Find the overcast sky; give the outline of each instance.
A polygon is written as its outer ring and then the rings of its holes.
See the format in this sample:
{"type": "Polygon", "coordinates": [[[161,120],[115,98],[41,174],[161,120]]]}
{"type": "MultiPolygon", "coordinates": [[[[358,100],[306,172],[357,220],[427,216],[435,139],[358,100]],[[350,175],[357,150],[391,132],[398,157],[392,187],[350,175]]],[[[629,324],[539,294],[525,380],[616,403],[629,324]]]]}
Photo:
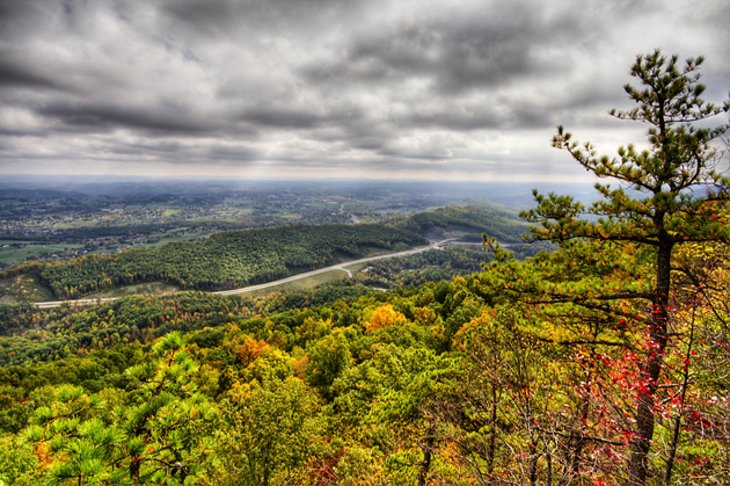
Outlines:
{"type": "Polygon", "coordinates": [[[566,154],[549,146],[557,124],[563,124],[580,140],[590,140],[611,154],[618,144],[641,140],[645,128],[612,119],[607,110],[631,106],[622,89],[636,55],[658,48],[685,57],[705,54],[704,79],[707,101],[723,101],[730,89],[730,9],[729,0],[419,1],[396,0],[78,0],[0,0],[0,172],[9,173],[273,177],[348,177],[573,181],[587,176],[566,154]]]}

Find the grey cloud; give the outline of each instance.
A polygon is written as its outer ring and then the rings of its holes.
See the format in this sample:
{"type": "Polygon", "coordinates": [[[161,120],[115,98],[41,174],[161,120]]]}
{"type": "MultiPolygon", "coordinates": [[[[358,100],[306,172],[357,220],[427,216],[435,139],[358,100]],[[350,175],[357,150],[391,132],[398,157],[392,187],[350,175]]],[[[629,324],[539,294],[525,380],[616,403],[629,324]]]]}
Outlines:
{"type": "Polygon", "coordinates": [[[212,2],[201,0],[174,0],[162,3],[162,11],[169,15],[169,21],[175,22],[188,32],[203,36],[214,37],[224,36],[241,27],[239,22],[246,17],[243,2],[225,0],[212,2]]]}
{"type": "Polygon", "coordinates": [[[71,128],[92,131],[105,131],[121,127],[159,132],[192,133],[203,133],[211,131],[213,127],[198,120],[190,118],[189,114],[183,113],[167,113],[154,110],[137,110],[113,104],[106,105],[86,104],[56,103],[41,107],[37,112],[41,115],[55,119],[71,128]]]}
{"type": "Polygon", "coordinates": [[[166,12],[178,20],[197,25],[203,25],[207,23],[217,24],[230,23],[235,23],[242,12],[243,3],[231,0],[212,1],[198,0],[173,0],[162,3],[162,10],[166,12]]]}
{"type": "Polygon", "coordinates": [[[172,155],[176,156],[184,151],[185,147],[182,143],[175,141],[163,141],[151,143],[146,141],[137,141],[133,144],[120,145],[108,144],[99,148],[101,151],[107,151],[123,155],[129,155],[152,154],[166,156],[172,155]]]}
{"type": "Polygon", "coordinates": [[[313,129],[324,125],[339,124],[360,119],[360,112],[349,110],[345,111],[335,110],[321,114],[316,107],[306,108],[284,108],[270,105],[266,103],[261,103],[254,108],[243,111],[238,118],[256,126],[260,126],[290,129],[313,129]]]}
{"type": "Polygon", "coordinates": [[[262,155],[258,151],[247,147],[239,146],[234,147],[218,146],[209,147],[203,146],[192,146],[174,141],[166,141],[153,144],[145,143],[136,144],[132,147],[120,148],[112,145],[107,149],[120,155],[153,157],[165,161],[169,161],[171,157],[180,162],[192,163],[201,160],[214,160],[228,163],[247,162],[259,160],[262,155]]]}
{"type": "Polygon", "coordinates": [[[207,151],[208,156],[213,159],[218,160],[238,162],[243,161],[253,161],[260,160],[261,156],[261,153],[253,149],[242,147],[228,148],[230,147],[216,147],[207,151]]]}
{"type": "Polygon", "coordinates": [[[377,153],[385,159],[383,160],[392,160],[400,158],[403,159],[410,159],[424,161],[437,161],[450,158],[448,154],[434,153],[433,151],[417,150],[406,150],[389,147],[389,148],[379,150],[377,153]]]}
{"type": "Polygon", "coordinates": [[[274,34],[288,29],[289,33],[299,31],[308,31],[313,27],[332,27],[332,24],[354,18],[360,13],[365,6],[377,6],[377,0],[242,0],[166,0],[161,3],[161,10],[171,21],[178,22],[191,32],[216,36],[237,33],[247,30],[264,30],[274,34]]]}
{"type": "Polygon", "coordinates": [[[39,17],[44,17],[47,6],[47,2],[40,0],[26,0],[22,1],[12,0],[0,0],[0,26],[3,32],[15,35],[15,34],[35,28],[37,25],[39,17]]]}
{"type": "Polygon", "coordinates": [[[465,110],[457,106],[442,106],[436,111],[425,111],[415,110],[400,121],[406,126],[413,128],[439,128],[456,131],[470,131],[492,129],[502,130],[519,128],[524,129],[539,127],[554,124],[554,118],[537,107],[532,107],[527,105],[515,103],[514,105],[503,106],[500,111],[493,106],[483,106],[475,107],[465,110]]]}
{"type": "Polygon", "coordinates": [[[12,60],[9,54],[0,50],[0,82],[0,86],[16,87],[34,89],[65,89],[62,84],[57,78],[35,66],[12,60]]]}
{"type": "Polygon", "coordinates": [[[304,75],[317,82],[359,81],[366,82],[378,80],[386,83],[390,80],[401,81],[408,78],[423,78],[431,82],[434,88],[443,95],[455,94],[470,89],[489,88],[517,78],[538,75],[564,68],[561,58],[543,59],[536,51],[544,48],[546,44],[558,47],[583,32],[586,26],[569,13],[556,19],[544,20],[539,8],[528,8],[521,3],[505,5],[496,12],[470,11],[457,18],[427,20],[416,25],[402,24],[395,29],[377,31],[352,40],[344,57],[329,62],[313,64],[303,70],[304,75]]]}

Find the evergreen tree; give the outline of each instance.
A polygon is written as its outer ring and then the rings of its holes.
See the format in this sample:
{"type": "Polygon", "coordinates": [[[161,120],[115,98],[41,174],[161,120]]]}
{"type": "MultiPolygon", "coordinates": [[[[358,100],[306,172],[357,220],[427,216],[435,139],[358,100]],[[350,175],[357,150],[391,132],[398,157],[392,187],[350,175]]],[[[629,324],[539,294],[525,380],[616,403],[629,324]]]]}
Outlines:
{"type": "Polygon", "coordinates": [[[118,410],[120,425],[125,437],[123,462],[132,483],[184,484],[206,474],[208,465],[213,461],[212,433],[218,422],[219,411],[213,402],[199,390],[195,378],[199,368],[185,347],[185,342],[179,333],[173,332],[155,342],[152,351],[155,360],[130,368],[125,372],[135,384],[129,402],[118,410]]]}
{"type": "MultiPolygon", "coordinates": [[[[683,67],[678,67],[678,56],[665,57],[658,49],[654,53],[638,56],[630,74],[639,80],[640,86],[625,85],[625,92],[638,105],[629,111],[610,111],[617,119],[638,121],[648,124],[648,149],[640,150],[632,145],[618,148],[618,157],[598,156],[592,143],[578,144],[561,126],[553,140],[553,146],[568,151],[575,160],[598,177],[613,180],[619,184],[595,184],[602,198],[587,208],[570,197],[551,193],[546,196],[534,191],[537,207],[523,214],[527,219],[541,225],[533,230],[537,238],[560,243],[574,239],[632,242],[651,251],[653,255],[654,286],[649,294],[628,296],[648,299],[652,305],[646,340],[646,354],[641,363],[642,384],[637,399],[635,425],[628,468],[630,484],[645,484],[647,475],[649,452],[654,431],[656,394],[665,354],[670,338],[668,327],[672,297],[673,253],[678,246],[689,242],[730,241],[730,229],[717,214],[730,197],[730,180],[716,170],[722,155],[714,142],[730,128],[729,123],[707,129],[707,123],[696,123],[730,110],[730,100],[721,107],[706,103],[700,98],[705,88],[699,81],[702,57],[688,59],[683,67]]],[[[606,299],[628,298],[624,295],[605,295],[606,299]]]]}

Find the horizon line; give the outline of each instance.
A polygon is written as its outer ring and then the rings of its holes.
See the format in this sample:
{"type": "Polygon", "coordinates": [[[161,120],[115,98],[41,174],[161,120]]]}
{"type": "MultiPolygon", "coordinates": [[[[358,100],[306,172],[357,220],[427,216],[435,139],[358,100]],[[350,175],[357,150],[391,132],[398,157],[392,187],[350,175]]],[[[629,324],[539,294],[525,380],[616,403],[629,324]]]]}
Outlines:
{"type": "Polygon", "coordinates": [[[494,177],[496,178],[451,178],[447,179],[407,177],[347,176],[251,176],[232,175],[228,176],[204,176],[168,174],[164,175],[152,174],[139,174],[131,175],[60,173],[14,172],[0,172],[3,177],[40,179],[52,180],[75,178],[81,180],[104,180],[108,183],[140,180],[149,181],[157,181],[162,180],[196,182],[200,183],[207,182],[302,182],[306,181],[329,182],[345,181],[352,182],[380,182],[393,183],[404,182],[427,183],[438,183],[442,184],[457,183],[487,184],[491,183],[530,184],[538,183],[543,184],[558,184],[593,185],[595,181],[568,179],[564,180],[542,179],[538,178],[532,179],[494,177]]]}

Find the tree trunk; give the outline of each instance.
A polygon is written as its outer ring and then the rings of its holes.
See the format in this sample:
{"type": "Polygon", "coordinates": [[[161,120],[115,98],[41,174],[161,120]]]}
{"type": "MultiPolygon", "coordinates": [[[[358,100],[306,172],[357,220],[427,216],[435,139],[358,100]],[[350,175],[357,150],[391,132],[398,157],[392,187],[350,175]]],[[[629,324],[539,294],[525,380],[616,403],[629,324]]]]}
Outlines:
{"type": "Polygon", "coordinates": [[[530,485],[533,486],[537,485],[538,467],[539,453],[538,455],[537,448],[538,444],[536,439],[532,438],[531,437],[530,446],[531,453],[530,458],[530,485]]]}
{"type": "Polygon", "coordinates": [[[424,458],[418,473],[417,482],[418,486],[425,486],[430,469],[433,449],[435,445],[435,428],[432,422],[429,427],[429,432],[424,445],[421,446],[424,454],[424,458]]]}
{"type": "MultiPolygon", "coordinates": [[[[586,441],[585,436],[587,435],[586,426],[590,410],[591,398],[591,383],[593,378],[591,370],[586,368],[584,372],[583,380],[587,387],[582,392],[582,401],[580,413],[580,430],[571,432],[569,444],[574,444],[571,453],[572,458],[569,467],[569,482],[577,481],[580,475],[581,458],[586,441]]],[[[595,357],[595,350],[591,347],[591,359],[595,357]]]]}
{"type": "Polygon", "coordinates": [[[547,441],[546,442],[545,456],[546,464],[546,486],[552,486],[553,478],[552,455],[549,449],[547,441]]]}
{"type": "Polygon", "coordinates": [[[141,458],[138,456],[133,456],[130,461],[129,470],[131,480],[134,484],[138,484],[140,481],[140,474],[141,458]]]}
{"type": "Polygon", "coordinates": [[[646,361],[641,371],[641,381],[638,393],[638,401],[634,434],[631,441],[631,454],[628,467],[628,483],[633,486],[642,486],[646,484],[648,468],[648,456],[653,436],[655,422],[654,409],[657,388],[668,338],[667,330],[669,297],[671,278],[671,254],[673,245],[667,235],[660,235],[660,243],[658,247],[656,274],[656,292],[653,300],[652,317],[650,323],[649,337],[646,361]]]}
{"type": "Polygon", "coordinates": [[[490,432],[488,444],[487,471],[490,478],[492,477],[494,469],[494,463],[496,448],[497,426],[497,411],[498,407],[497,400],[497,393],[496,388],[492,385],[492,398],[490,422],[490,432]]]}
{"type": "Polygon", "coordinates": [[[679,407],[674,424],[670,449],[670,453],[665,470],[664,484],[667,485],[671,484],[671,479],[679,441],[681,423],[684,410],[687,389],[689,381],[689,365],[692,351],[692,347],[694,340],[694,333],[695,317],[693,308],[688,346],[683,367],[683,376],[679,407]]]}
{"type": "Polygon", "coordinates": [[[589,392],[586,392],[581,409],[581,413],[580,417],[582,426],[580,430],[571,432],[570,443],[574,444],[571,454],[572,458],[569,467],[569,474],[570,482],[578,480],[580,473],[581,458],[585,444],[585,437],[586,433],[584,425],[587,421],[590,404],[590,396],[589,392]]]}

